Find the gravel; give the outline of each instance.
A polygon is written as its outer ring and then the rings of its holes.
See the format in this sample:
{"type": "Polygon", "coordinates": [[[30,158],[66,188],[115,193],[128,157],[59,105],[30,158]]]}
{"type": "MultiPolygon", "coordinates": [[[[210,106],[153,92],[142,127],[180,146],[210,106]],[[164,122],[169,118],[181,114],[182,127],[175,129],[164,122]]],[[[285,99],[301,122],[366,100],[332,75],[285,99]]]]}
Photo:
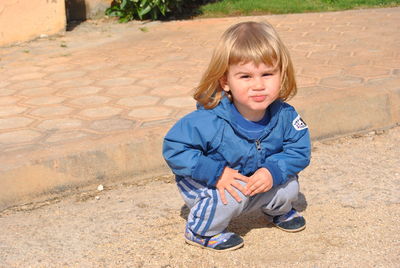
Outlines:
{"type": "Polygon", "coordinates": [[[307,228],[301,233],[286,233],[272,227],[260,213],[245,215],[233,221],[229,228],[244,237],[245,245],[242,249],[224,253],[212,252],[184,244],[183,233],[187,212],[170,175],[154,178],[143,183],[137,183],[133,180],[117,185],[105,185],[101,191],[94,184],[92,191],[78,192],[67,196],[14,208],[0,212],[0,267],[294,267],[398,267],[400,260],[400,126],[392,129],[328,141],[313,143],[313,156],[311,165],[300,174],[301,193],[299,202],[295,204],[307,219],[307,228]]]}

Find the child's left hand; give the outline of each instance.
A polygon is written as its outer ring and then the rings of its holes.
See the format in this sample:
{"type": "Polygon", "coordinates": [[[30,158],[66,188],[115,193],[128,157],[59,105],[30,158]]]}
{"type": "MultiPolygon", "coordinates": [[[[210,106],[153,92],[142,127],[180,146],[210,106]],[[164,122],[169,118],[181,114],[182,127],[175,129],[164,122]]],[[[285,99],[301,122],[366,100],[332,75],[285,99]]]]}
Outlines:
{"type": "Polygon", "coordinates": [[[250,181],[247,183],[246,188],[246,192],[245,194],[249,196],[253,196],[256,194],[269,191],[272,188],[273,182],[272,176],[268,169],[264,168],[260,168],[250,177],[250,181]]]}

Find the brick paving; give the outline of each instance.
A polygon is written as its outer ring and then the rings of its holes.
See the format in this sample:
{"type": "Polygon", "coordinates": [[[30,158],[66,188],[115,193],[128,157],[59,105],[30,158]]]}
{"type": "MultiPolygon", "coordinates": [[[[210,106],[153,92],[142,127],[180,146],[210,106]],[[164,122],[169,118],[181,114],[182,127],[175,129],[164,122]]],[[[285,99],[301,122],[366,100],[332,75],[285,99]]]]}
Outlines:
{"type": "MultiPolygon", "coordinates": [[[[232,24],[246,20],[268,21],[275,26],[292,54],[299,87],[298,96],[291,101],[298,109],[308,123],[315,139],[338,136],[361,131],[390,127],[400,122],[400,54],[399,43],[400,8],[387,8],[338,12],[211,19],[144,24],[136,22],[121,24],[110,22],[87,22],[64,35],[40,39],[34,41],[0,49],[0,189],[4,180],[12,180],[13,167],[21,168],[36,165],[52,166],[47,161],[58,162],[63,157],[81,156],[90,151],[103,152],[101,148],[130,143],[141,144],[141,149],[135,148],[135,155],[153,154],[154,158],[143,161],[141,169],[134,171],[121,169],[121,174],[139,173],[155,170],[157,165],[166,170],[160,155],[161,139],[167,129],[178,119],[195,108],[195,102],[191,97],[192,91],[206,67],[214,45],[223,31],[232,24]],[[146,27],[149,31],[141,31],[139,27],[146,27]]],[[[93,172],[77,174],[67,169],[51,168],[54,172],[93,179],[93,172]]],[[[112,168],[126,167],[132,159],[126,159],[124,164],[112,164],[112,168]]],[[[107,158],[112,162],[118,162],[114,155],[107,158]]],[[[76,166],[66,165],[74,170],[76,166]]]]}

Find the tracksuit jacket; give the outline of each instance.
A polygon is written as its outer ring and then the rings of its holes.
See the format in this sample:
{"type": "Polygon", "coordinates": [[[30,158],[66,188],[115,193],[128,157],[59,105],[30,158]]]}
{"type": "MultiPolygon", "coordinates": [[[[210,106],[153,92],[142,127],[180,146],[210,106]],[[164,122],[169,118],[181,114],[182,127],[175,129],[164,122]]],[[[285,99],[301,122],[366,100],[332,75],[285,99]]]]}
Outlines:
{"type": "Polygon", "coordinates": [[[199,105],[197,110],[188,114],[178,121],[169,131],[165,137],[163,145],[163,156],[178,181],[184,177],[188,177],[206,183],[208,187],[214,187],[225,166],[238,170],[242,175],[250,176],[257,170],[263,167],[269,170],[273,178],[273,186],[284,184],[290,176],[295,176],[309,164],[311,151],[309,131],[307,126],[292,106],[280,100],[276,100],[266,110],[270,118],[262,134],[256,139],[249,138],[235,123],[231,110],[231,103],[227,97],[223,97],[219,105],[212,109],[206,109],[199,105]]]}

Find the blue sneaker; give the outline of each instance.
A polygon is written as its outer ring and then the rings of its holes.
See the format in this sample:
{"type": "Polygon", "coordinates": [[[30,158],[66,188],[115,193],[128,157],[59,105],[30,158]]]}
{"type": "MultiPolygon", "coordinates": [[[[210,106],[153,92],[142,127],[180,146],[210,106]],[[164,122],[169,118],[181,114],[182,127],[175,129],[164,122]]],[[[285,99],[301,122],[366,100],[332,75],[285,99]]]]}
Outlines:
{"type": "Polygon", "coordinates": [[[272,222],[276,227],[284,231],[289,232],[298,232],[306,228],[306,223],[304,217],[299,214],[295,209],[291,209],[290,211],[282,215],[273,217],[272,222]]]}
{"type": "Polygon", "coordinates": [[[205,236],[201,236],[193,233],[188,227],[186,227],[185,234],[185,239],[186,243],[204,248],[211,250],[222,252],[220,251],[229,251],[237,249],[244,245],[243,239],[239,236],[233,233],[229,232],[223,232],[219,234],[209,237],[205,236]]]}

